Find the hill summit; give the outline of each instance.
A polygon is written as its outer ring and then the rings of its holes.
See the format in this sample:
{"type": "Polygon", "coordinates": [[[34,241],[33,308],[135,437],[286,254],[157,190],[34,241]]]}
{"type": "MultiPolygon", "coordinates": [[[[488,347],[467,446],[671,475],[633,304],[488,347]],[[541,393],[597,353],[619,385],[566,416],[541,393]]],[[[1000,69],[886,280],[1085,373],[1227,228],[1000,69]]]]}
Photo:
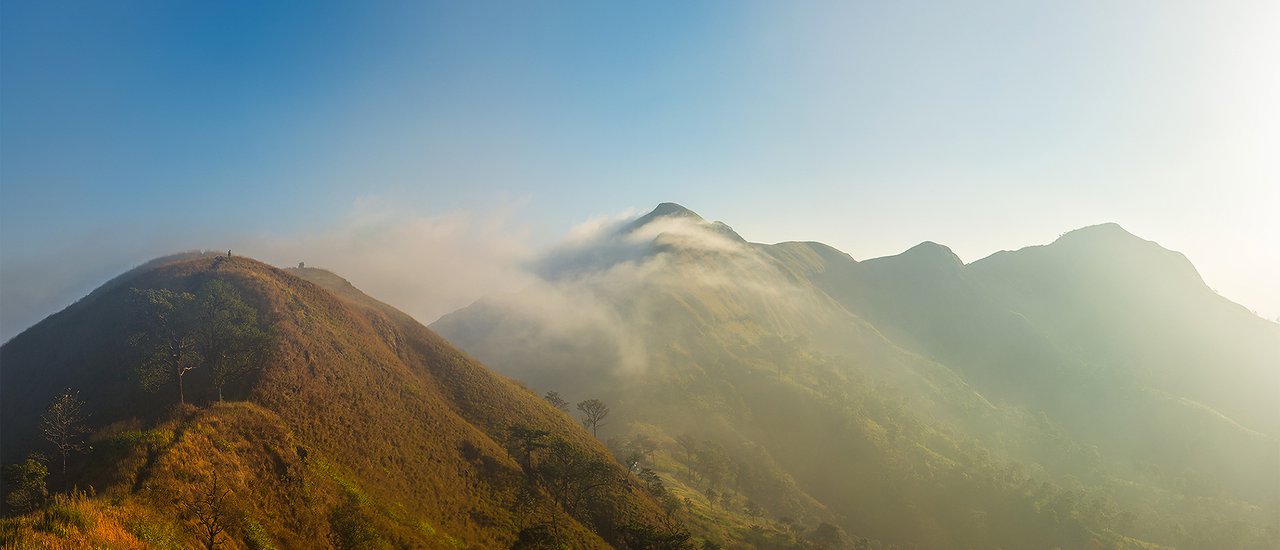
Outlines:
{"type": "Polygon", "coordinates": [[[642,226],[658,218],[689,218],[700,221],[704,219],[696,213],[681,205],[671,202],[665,202],[659,204],[649,213],[636,219],[634,223],[635,226],[642,226]]]}
{"type": "Polygon", "coordinates": [[[367,296],[335,274],[315,269],[281,270],[249,258],[191,253],[157,260],[116,278],[77,303],[35,325],[0,348],[0,399],[5,426],[0,438],[6,464],[19,462],[32,451],[49,450],[39,428],[49,403],[67,387],[82,405],[83,430],[93,435],[71,454],[66,472],[51,464],[53,489],[91,487],[100,497],[57,497],[67,514],[96,517],[45,530],[40,518],[4,520],[4,538],[40,545],[78,544],[129,547],[162,542],[184,548],[201,539],[212,501],[223,507],[221,532],[208,536],[232,547],[508,547],[519,544],[563,544],[574,547],[636,547],[668,533],[679,539],[679,525],[664,522],[655,497],[610,456],[605,448],[564,412],[513,381],[493,373],[408,316],[367,296]],[[139,304],[138,296],[178,298],[189,292],[199,304],[209,283],[237,295],[275,336],[268,355],[248,374],[227,385],[224,402],[213,390],[210,363],[194,361],[184,379],[187,406],[179,406],[171,381],[152,394],[138,385],[136,341],[151,327],[138,320],[154,312],[139,304]]]}

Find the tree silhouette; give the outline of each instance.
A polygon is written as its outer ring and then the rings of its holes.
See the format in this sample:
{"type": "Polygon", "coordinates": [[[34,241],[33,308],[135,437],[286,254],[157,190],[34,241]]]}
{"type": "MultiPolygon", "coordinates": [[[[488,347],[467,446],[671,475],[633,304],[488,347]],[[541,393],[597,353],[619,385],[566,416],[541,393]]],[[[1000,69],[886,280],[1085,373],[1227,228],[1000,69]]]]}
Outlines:
{"type": "Polygon", "coordinates": [[[61,472],[64,488],[68,487],[67,468],[68,456],[74,452],[81,452],[87,448],[84,437],[89,431],[84,424],[87,415],[83,411],[84,402],[79,399],[79,392],[68,388],[56,396],[41,418],[40,426],[43,437],[52,444],[61,457],[61,472]]]}
{"type": "Polygon", "coordinates": [[[642,468],[636,476],[644,485],[649,492],[656,496],[661,496],[666,494],[666,490],[665,485],[656,472],[648,468],[642,468]]]}
{"type": "Polygon", "coordinates": [[[638,434],[630,440],[626,448],[631,451],[637,454],[643,459],[652,463],[653,453],[658,449],[658,444],[654,440],[643,434],[638,434]]]}
{"type": "Polygon", "coordinates": [[[234,515],[230,489],[220,485],[218,476],[216,472],[211,476],[209,483],[200,488],[199,492],[188,501],[179,502],[179,506],[200,530],[203,544],[207,550],[215,550],[220,543],[218,538],[228,527],[234,515]]]}
{"type": "Polygon", "coordinates": [[[722,488],[731,470],[732,460],[722,446],[711,441],[704,441],[699,447],[697,453],[694,457],[694,464],[702,478],[708,482],[709,486],[717,489],[722,488]]]}
{"type": "MultiPolygon", "coordinates": [[[[599,490],[617,481],[611,468],[607,463],[562,439],[555,439],[548,445],[546,455],[537,469],[538,480],[563,510],[571,516],[577,516],[583,504],[599,490]]],[[[550,507],[553,534],[559,538],[559,523],[557,508],[554,503],[550,507]]]]}
{"type": "Polygon", "coordinates": [[[549,403],[558,409],[563,411],[567,411],[568,401],[562,398],[558,392],[554,391],[548,391],[544,397],[549,403]]]}
{"type": "Polygon", "coordinates": [[[692,436],[688,434],[683,434],[676,437],[676,442],[680,447],[684,454],[684,463],[686,467],[686,479],[692,480],[692,476],[693,468],[698,451],[699,446],[697,440],[692,436]]]}
{"type": "Polygon", "coordinates": [[[578,410],[582,412],[582,420],[584,427],[588,427],[592,430],[593,436],[597,435],[598,428],[604,424],[603,419],[608,416],[610,409],[601,401],[597,399],[588,399],[577,404],[578,410]]]}
{"type": "Polygon", "coordinates": [[[534,456],[537,451],[547,447],[546,437],[550,434],[546,431],[534,429],[526,426],[517,425],[510,428],[510,435],[508,443],[520,456],[521,464],[526,472],[534,472],[534,456]]]}

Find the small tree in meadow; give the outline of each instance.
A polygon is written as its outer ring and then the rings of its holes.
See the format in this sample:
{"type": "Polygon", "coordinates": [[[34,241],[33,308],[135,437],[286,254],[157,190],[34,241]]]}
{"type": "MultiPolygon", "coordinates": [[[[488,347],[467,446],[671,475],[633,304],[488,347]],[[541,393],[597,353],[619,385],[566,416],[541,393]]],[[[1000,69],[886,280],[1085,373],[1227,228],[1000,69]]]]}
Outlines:
{"type": "Polygon", "coordinates": [[[588,427],[592,430],[593,436],[597,435],[598,428],[604,424],[604,419],[608,416],[610,409],[601,401],[597,399],[590,399],[578,403],[577,408],[582,414],[582,420],[584,427],[588,427]]]}
{"type": "Polygon", "coordinates": [[[42,435],[54,448],[61,458],[61,472],[64,488],[70,483],[67,477],[67,462],[70,454],[87,450],[85,436],[90,430],[84,425],[87,415],[83,410],[84,402],[79,399],[79,392],[68,388],[57,395],[41,418],[40,426],[42,435]]]}

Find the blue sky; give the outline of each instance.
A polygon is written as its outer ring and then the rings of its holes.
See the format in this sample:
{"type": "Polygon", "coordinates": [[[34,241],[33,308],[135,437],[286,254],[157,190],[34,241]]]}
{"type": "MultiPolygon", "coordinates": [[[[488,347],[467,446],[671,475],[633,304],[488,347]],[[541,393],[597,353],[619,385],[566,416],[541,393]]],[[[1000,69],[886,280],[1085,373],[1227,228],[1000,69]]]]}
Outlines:
{"type": "Polygon", "coordinates": [[[585,221],[675,200],[758,241],[821,240],[863,258],[896,253],[924,240],[942,241],[970,262],[997,250],[1044,243],[1075,227],[1108,221],[1190,256],[1212,287],[1272,319],[1280,314],[1280,134],[1279,8],[1275,2],[652,2],[8,2],[0,5],[0,337],[5,339],[131,265],[172,250],[234,247],[280,263],[304,258],[342,272],[354,250],[383,246],[402,279],[346,269],[355,283],[426,320],[491,288],[439,283],[453,294],[421,296],[404,289],[433,280],[461,255],[472,270],[505,269],[585,221]]]}

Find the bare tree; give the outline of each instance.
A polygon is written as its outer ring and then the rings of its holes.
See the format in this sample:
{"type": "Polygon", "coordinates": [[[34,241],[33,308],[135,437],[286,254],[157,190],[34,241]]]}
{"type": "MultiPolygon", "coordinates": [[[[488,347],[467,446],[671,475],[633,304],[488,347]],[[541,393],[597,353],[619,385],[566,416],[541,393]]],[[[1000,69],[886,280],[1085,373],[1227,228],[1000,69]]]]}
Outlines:
{"type": "Polygon", "coordinates": [[[79,392],[68,388],[56,396],[41,418],[40,426],[43,437],[53,445],[61,457],[61,473],[65,489],[69,482],[67,475],[67,461],[70,453],[83,451],[87,448],[84,437],[89,431],[83,424],[87,416],[83,410],[84,402],[79,399],[79,392]]]}
{"type": "Polygon", "coordinates": [[[208,483],[189,501],[179,502],[180,509],[198,526],[202,541],[207,550],[215,550],[220,543],[217,537],[225,532],[233,516],[231,490],[220,485],[218,476],[215,471],[208,483]]]}
{"type": "Polygon", "coordinates": [[[590,399],[577,403],[577,409],[582,412],[582,420],[584,427],[588,427],[592,430],[593,436],[597,435],[598,428],[604,424],[603,420],[609,414],[610,410],[603,402],[597,399],[590,399]]]}
{"type": "Polygon", "coordinates": [[[543,398],[558,409],[563,411],[567,411],[568,402],[560,396],[559,392],[553,391],[548,391],[543,398]]]}

